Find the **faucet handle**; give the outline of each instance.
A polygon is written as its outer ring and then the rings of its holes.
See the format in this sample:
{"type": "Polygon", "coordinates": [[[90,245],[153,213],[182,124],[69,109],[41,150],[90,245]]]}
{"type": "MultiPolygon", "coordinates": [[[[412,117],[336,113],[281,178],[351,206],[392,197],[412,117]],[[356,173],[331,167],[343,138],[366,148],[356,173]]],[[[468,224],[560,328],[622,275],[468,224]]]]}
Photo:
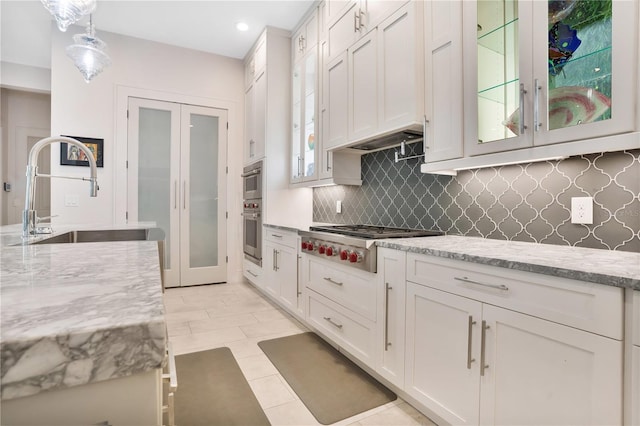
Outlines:
{"type": "Polygon", "coordinates": [[[40,217],[36,216],[35,221],[36,224],[42,222],[44,220],[49,219],[60,216],[58,215],[52,215],[50,216],[40,217]]]}

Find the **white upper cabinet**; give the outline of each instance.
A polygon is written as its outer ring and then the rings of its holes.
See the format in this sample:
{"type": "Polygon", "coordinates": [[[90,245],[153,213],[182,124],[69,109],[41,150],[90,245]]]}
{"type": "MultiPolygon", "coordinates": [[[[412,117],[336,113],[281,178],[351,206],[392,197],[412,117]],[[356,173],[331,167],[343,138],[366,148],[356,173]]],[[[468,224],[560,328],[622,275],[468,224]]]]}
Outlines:
{"type": "Polygon", "coordinates": [[[465,156],[474,155],[598,137],[635,131],[635,85],[633,69],[628,60],[637,50],[637,37],[633,37],[637,2],[588,0],[572,2],[498,0],[492,1],[464,2],[465,116],[465,156]]]}
{"type": "MultiPolygon", "coordinates": [[[[365,25],[358,31],[348,30],[355,35],[343,35],[344,16],[360,5],[353,4],[341,18],[328,28],[328,61],[326,65],[327,99],[324,106],[330,110],[324,115],[329,118],[326,125],[327,139],[326,147],[331,149],[342,148],[405,128],[422,129],[423,115],[424,74],[422,30],[422,2],[377,2],[374,15],[361,12],[363,23],[366,15],[367,22],[378,21],[375,27],[370,28],[365,25]],[[384,20],[378,15],[385,10],[384,20]]],[[[368,5],[373,7],[373,1],[368,5]]]]}
{"type": "Polygon", "coordinates": [[[462,0],[424,2],[425,63],[425,112],[426,126],[424,132],[425,160],[429,162],[460,158],[463,154],[463,64],[462,47],[462,0]]]}
{"type": "Polygon", "coordinates": [[[314,12],[311,16],[307,18],[294,34],[292,37],[292,44],[293,62],[296,63],[312,49],[318,45],[318,15],[314,12]]]}

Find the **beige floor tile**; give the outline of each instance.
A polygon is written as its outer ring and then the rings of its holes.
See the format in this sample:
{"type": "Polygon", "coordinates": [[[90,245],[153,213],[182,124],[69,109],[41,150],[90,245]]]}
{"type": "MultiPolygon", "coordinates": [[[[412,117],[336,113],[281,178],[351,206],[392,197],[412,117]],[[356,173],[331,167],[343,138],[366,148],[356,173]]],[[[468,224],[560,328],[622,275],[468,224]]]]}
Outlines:
{"type": "Polygon", "coordinates": [[[427,425],[434,425],[431,421],[408,404],[404,402],[372,415],[359,420],[359,423],[363,426],[404,426],[427,425]]]}
{"type": "Polygon", "coordinates": [[[281,405],[288,402],[295,401],[296,397],[290,392],[289,387],[283,384],[283,379],[278,375],[273,375],[249,381],[251,387],[262,408],[265,409],[281,405]]]}
{"type": "Polygon", "coordinates": [[[237,314],[253,313],[268,310],[272,310],[275,308],[265,301],[256,299],[233,304],[234,305],[226,305],[209,309],[206,310],[210,318],[212,318],[237,314]]]}
{"type": "Polygon", "coordinates": [[[257,324],[258,322],[254,315],[250,314],[244,314],[240,315],[232,315],[203,320],[189,321],[189,325],[192,333],[200,333],[208,331],[232,327],[237,326],[241,326],[253,324],[257,324]]]}
{"type": "Polygon", "coordinates": [[[301,324],[293,319],[288,319],[284,318],[278,320],[243,326],[241,328],[248,338],[264,336],[276,333],[289,332],[294,335],[308,330],[301,324]]]}
{"type": "Polygon", "coordinates": [[[243,340],[247,337],[238,327],[232,327],[230,328],[215,330],[201,333],[179,336],[175,336],[171,338],[175,355],[222,347],[232,342],[243,340]]]}
{"type": "Polygon", "coordinates": [[[273,426],[279,425],[286,426],[297,426],[320,425],[317,421],[301,401],[297,400],[264,410],[269,420],[273,426]]]}
{"type": "Polygon", "coordinates": [[[260,322],[266,322],[283,319],[288,319],[293,317],[281,310],[266,310],[268,311],[257,312],[253,313],[254,317],[260,322]]]}
{"type": "Polygon", "coordinates": [[[264,354],[257,355],[236,359],[247,380],[252,380],[272,375],[278,374],[278,371],[264,354]]]}
{"type": "Polygon", "coordinates": [[[201,320],[206,320],[210,318],[207,313],[207,311],[202,309],[203,310],[195,310],[180,312],[175,312],[165,313],[165,320],[168,322],[183,322],[201,320]]]}
{"type": "Polygon", "coordinates": [[[167,333],[169,337],[188,335],[191,334],[191,330],[187,322],[181,321],[167,321],[166,324],[167,329],[167,333]]]}

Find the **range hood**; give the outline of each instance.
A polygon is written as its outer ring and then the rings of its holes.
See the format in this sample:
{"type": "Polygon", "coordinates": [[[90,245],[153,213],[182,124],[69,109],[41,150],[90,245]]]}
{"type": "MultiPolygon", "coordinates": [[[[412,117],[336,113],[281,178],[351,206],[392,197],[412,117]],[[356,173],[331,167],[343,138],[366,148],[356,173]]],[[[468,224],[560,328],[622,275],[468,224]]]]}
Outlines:
{"type": "Polygon", "coordinates": [[[398,146],[403,142],[407,144],[423,141],[423,129],[422,125],[414,125],[391,132],[373,137],[356,143],[347,147],[354,150],[360,150],[364,154],[368,152],[374,152],[398,146]]]}

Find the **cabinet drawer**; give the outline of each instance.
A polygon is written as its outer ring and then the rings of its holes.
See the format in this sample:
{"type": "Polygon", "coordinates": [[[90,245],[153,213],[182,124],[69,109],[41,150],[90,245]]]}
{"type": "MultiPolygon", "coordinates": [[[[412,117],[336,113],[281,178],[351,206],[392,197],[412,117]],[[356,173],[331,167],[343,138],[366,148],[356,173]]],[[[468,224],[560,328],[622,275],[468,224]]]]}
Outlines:
{"type": "Polygon", "coordinates": [[[359,314],[372,321],[376,321],[376,290],[375,286],[376,274],[367,274],[371,277],[365,277],[349,273],[337,268],[337,267],[309,257],[308,260],[309,264],[307,286],[318,293],[351,310],[359,314]]]}
{"type": "Polygon", "coordinates": [[[371,367],[374,363],[373,352],[375,345],[375,329],[374,324],[364,318],[362,318],[316,293],[310,291],[307,318],[308,322],[340,346],[345,348],[350,353],[371,367]]]}
{"type": "Polygon", "coordinates": [[[262,282],[263,278],[262,275],[263,269],[256,264],[244,258],[243,263],[243,276],[250,282],[258,287],[262,287],[262,282]]]}
{"type": "Polygon", "coordinates": [[[265,237],[265,241],[268,241],[284,245],[297,250],[298,245],[297,242],[298,234],[290,231],[281,230],[276,228],[266,226],[264,227],[265,237]]]}
{"type": "Polygon", "coordinates": [[[502,307],[620,340],[623,335],[623,289],[615,287],[539,274],[424,255],[409,253],[407,257],[407,280],[502,307]]]}

